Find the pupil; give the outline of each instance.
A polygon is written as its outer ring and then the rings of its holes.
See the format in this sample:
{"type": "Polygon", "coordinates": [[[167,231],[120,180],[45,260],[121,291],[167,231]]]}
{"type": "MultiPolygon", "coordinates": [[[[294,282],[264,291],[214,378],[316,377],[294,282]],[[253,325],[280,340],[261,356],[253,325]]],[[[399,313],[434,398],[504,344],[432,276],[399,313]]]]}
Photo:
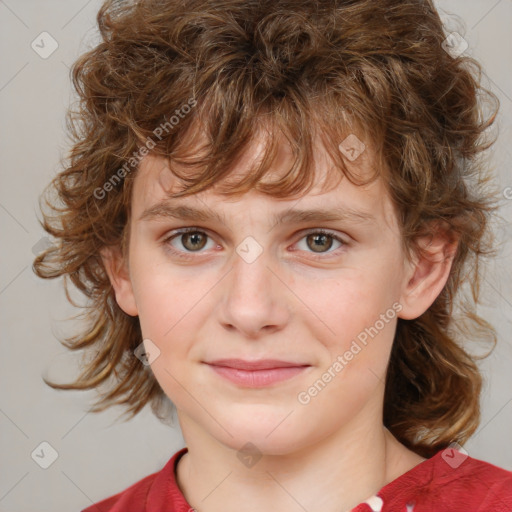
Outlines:
{"type": "Polygon", "coordinates": [[[311,247],[315,252],[322,252],[322,250],[329,250],[332,245],[332,239],[329,235],[323,234],[314,234],[308,236],[308,242],[312,240],[314,245],[311,247]],[[326,239],[330,239],[330,243],[326,243],[326,239]]]}

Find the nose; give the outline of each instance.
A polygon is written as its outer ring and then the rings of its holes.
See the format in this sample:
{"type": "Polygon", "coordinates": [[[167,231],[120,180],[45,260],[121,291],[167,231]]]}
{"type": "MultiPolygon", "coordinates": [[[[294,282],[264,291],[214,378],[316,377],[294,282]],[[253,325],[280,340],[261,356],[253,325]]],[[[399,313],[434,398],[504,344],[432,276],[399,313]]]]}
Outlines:
{"type": "Polygon", "coordinates": [[[271,268],[268,256],[264,251],[255,261],[249,262],[235,253],[233,260],[233,268],[224,281],[220,311],[221,322],[225,329],[241,333],[244,337],[256,339],[267,334],[282,330],[289,320],[291,312],[290,307],[290,297],[291,293],[277,272],[271,268]]]}

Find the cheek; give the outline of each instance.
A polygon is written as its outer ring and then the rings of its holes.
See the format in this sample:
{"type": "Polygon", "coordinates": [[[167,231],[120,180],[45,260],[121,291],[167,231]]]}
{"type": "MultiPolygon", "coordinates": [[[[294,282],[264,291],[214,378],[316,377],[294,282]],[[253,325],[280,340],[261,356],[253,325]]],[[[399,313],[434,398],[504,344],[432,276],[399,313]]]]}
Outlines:
{"type": "Polygon", "coordinates": [[[296,398],[304,415],[305,428],[314,428],[320,415],[325,425],[338,425],[348,421],[368,402],[374,400],[377,408],[381,398],[380,394],[384,388],[385,376],[396,325],[397,309],[386,290],[374,290],[372,283],[366,276],[360,274],[350,279],[346,277],[331,286],[327,293],[321,286],[316,294],[310,294],[308,298],[311,309],[318,313],[319,319],[309,313],[306,330],[325,348],[319,361],[319,368],[300,390],[296,398]]]}
{"type": "Polygon", "coordinates": [[[165,276],[158,272],[158,268],[154,268],[149,272],[140,272],[136,279],[136,285],[135,296],[137,304],[142,333],[144,337],[156,340],[161,340],[167,331],[172,328],[175,322],[175,313],[178,314],[179,305],[183,304],[183,300],[178,300],[181,294],[179,290],[179,283],[172,282],[165,276]]]}
{"type": "Polygon", "coordinates": [[[315,402],[314,408],[336,417],[344,412],[332,410],[328,401],[344,404],[347,410],[351,410],[366,402],[380,384],[384,380],[395,331],[398,311],[400,306],[395,299],[390,276],[394,274],[388,270],[386,273],[375,266],[364,270],[353,268],[344,270],[334,279],[327,279],[313,283],[296,280],[296,285],[299,289],[298,293],[307,298],[307,303],[310,309],[302,318],[306,330],[324,349],[320,354],[318,373],[309,385],[313,386],[310,393],[305,388],[305,402],[309,399],[315,402]]]}
{"type": "MultiPolygon", "coordinates": [[[[376,321],[392,307],[394,294],[390,292],[390,288],[380,275],[356,269],[347,269],[333,277],[315,280],[295,279],[295,290],[297,297],[302,298],[307,311],[303,318],[308,320],[309,328],[318,333],[320,338],[337,348],[343,348],[348,341],[355,337],[366,328],[374,325],[376,321]]],[[[383,330],[382,325],[378,330],[383,330]]]]}
{"type": "MultiPolygon", "coordinates": [[[[161,357],[151,366],[158,379],[165,367],[171,374],[187,372],[184,366],[189,360],[196,360],[201,354],[198,339],[207,335],[202,334],[209,321],[212,326],[212,312],[215,307],[215,286],[218,285],[219,277],[215,272],[199,272],[192,267],[180,266],[172,266],[161,259],[148,264],[149,258],[145,258],[141,255],[138,261],[145,263],[138,265],[134,257],[134,267],[138,270],[133,274],[134,289],[143,337],[148,338],[159,348],[161,357]]],[[[164,373],[163,376],[167,381],[170,376],[164,373]]]]}
{"type": "Polygon", "coordinates": [[[143,337],[152,341],[159,349],[159,355],[151,365],[151,370],[164,391],[179,409],[187,407],[190,397],[185,388],[189,388],[188,381],[190,369],[188,365],[193,356],[198,331],[203,322],[209,306],[205,291],[211,288],[203,279],[193,278],[177,271],[171,272],[168,266],[156,265],[138,273],[136,278],[137,288],[136,296],[139,312],[139,319],[143,337]]]}

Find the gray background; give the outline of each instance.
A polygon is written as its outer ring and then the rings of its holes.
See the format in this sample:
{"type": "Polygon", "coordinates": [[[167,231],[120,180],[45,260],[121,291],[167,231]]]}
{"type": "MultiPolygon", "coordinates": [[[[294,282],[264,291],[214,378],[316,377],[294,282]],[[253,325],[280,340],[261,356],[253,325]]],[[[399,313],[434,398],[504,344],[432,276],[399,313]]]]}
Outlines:
{"type": "MultiPolygon", "coordinates": [[[[65,382],[76,373],[77,356],[68,354],[57,340],[77,328],[76,321],[64,321],[78,312],[66,302],[61,281],[41,281],[30,271],[34,252],[45,235],[38,223],[38,196],[60,167],[60,160],[67,150],[67,140],[64,134],[64,112],[72,97],[69,78],[69,67],[76,57],[97,40],[95,16],[101,2],[96,0],[41,1],[31,0],[0,0],[0,33],[2,53],[0,72],[0,109],[1,121],[0,156],[2,185],[0,189],[1,270],[0,278],[1,333],[0,382],[0,511],[18,512],[45,511],[59,512],[78,510],[125,488],[139,479],[161,468],[174,452],[184,445],[179,428],[163,425],[146,409],[129,423],[116,419],[122,410],[111,410],[98,415],[85,413],[94,395],[90,392],[57,392],[46,386],[41,379],[43,373],[65,382]],[[49,442],[59,454],[57,460],[46,470],[39,467],[30,456],[43,440],[49,442]],[[30,45],[42,31],[48,31],[60,46],[48,59],[41,58],[30,45]]],[[[495,229],[503,245],[497,258],[485,275],[484,304],[478,312],[497,327],[500,342],[493,354],[480,364],[487,383],[482,398],[483,417],[479,431],[465,447],[472,456],[512,470],[512,385],[511,371],[512,355],[511,329],[512,317],[511,230],[512,199],[503,198],[502,221],[495,229]]],[[[478,58],[484,64],[486,84],[500,97],[499,140],[490,157],[498,174],[497,186],[504,192],[512,185],[511,165],[512,83],[512,0],[444,0],[437,3],[444,18],[449,12],[460,16],[463,24],[449,27],[462,33],[470,45],[466,53],[478,58]]]]}

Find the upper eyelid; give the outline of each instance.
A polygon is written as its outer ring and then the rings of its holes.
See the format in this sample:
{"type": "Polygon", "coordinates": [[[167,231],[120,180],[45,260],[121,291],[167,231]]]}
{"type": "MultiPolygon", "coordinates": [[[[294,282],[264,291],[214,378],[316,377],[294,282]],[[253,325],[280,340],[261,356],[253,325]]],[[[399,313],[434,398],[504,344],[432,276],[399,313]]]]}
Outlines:
{"type": "MultiPolygon", "coordinates": [[[[164,236],[168,237],[190,232],[199,232],[207,234],[210,236],[214,232],[209,229],[197,226],[190,226],[186,227],[178,228],[171,230],[164,236]]],[[[304,228],[297,231],[296,234],[323,232],[329,234],[339,236],[339,234],[337,231],[330,228],[313,227],[311,228],[304,228]]]]}

